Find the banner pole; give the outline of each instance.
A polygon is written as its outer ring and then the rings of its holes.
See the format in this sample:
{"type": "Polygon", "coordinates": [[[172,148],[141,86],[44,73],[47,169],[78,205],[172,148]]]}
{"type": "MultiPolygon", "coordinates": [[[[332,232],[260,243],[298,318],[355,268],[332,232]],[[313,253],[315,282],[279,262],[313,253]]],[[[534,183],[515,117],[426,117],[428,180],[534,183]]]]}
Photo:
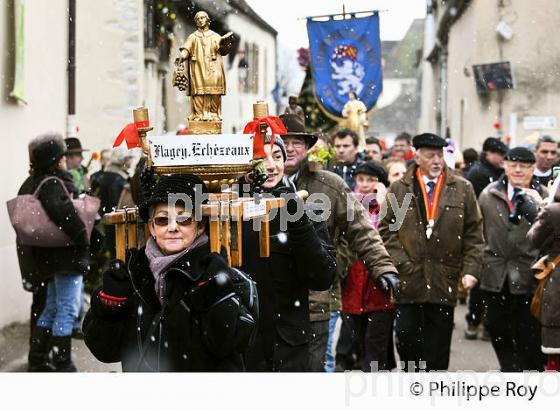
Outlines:
{"type": "MultiPolygon", "coordinates": [[[[388,11],[388,9],[384,9],[382,10],[366,10],[354,12],[346,13],[344,9],[342,14],[320,15],[314,16],[310,16],[297,18],[298,21],[303,20],[307,20],[311,19],[312,20],[318,18],[333,18],[339,16],[345,16],[345,14],[350,14],[354,15],[361,14],[371,13],[374,15],[388,11]]],[[[362,17],[366,17],[364,16],[359,16],[362,17]]],[[[355,17],[358,18],[360,17],[355,17]]]]}

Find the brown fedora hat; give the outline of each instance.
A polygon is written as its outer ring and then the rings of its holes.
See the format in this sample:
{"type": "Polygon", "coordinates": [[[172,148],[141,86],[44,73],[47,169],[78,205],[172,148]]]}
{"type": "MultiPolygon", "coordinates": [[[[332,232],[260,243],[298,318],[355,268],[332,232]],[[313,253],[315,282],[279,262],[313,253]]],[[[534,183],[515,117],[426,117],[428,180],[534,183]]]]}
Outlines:
{"type": "Polygon", "coordinates": [[[308,148],[312,147],[317,141],[318,137],[305,131],[305,120],[301,116],[294,114],[284,114],[279,116],[286,128],[288,133],[280,136],[288,136],[301,137],[305,139],[308,148]]]}
{"type": "Polygon", "coordinates": [[[69,137],[64,140],[66,144],[67,152],[67,154],[79,153],[87,151],[90,151],[87,149],[83,149],[81,143],[79,139],[74,137],[69,137]]]}

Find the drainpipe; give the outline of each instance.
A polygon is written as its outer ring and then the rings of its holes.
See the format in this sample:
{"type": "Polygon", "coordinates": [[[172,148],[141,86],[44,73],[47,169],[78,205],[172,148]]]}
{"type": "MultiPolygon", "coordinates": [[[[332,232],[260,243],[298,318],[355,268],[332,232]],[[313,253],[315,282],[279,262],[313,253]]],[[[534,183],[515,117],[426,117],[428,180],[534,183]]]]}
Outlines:
{"type": "Polygon", "coordinates": [[[440,137],[445,139],[447,135],[447,117],[446,113],[447,105],[447,51],[446,47],[442,46],[439,54],[440,74],[440,137]]]}
{"type": "Polygon", "coordinates": [[[424,43],[424,57],[426,58],[430,52],[431,52],[435,45],[435,26],[433,10],[433,0],[426,0],[427,5],[426,14],[425,24],[424,43]]]}
{"type": "Polygon", "coordinates": [[[423,51],[423,55],[421,65],[421,86],[420,117],[418,123],[418,132],[436,132],[436,117],[434,109],[436,104],[435,97],[436,82],[434,68],[432,64],[428,59],[430,53],[434,50],[435,44],[435,20],[432,0],[426,0],[427,10],[424,28],[423,51]]]}
{"type": "Polygon", "coordinates": [[[76,67],[75,62],[76,23],[76,0],[69,0],[68,5],[69,14],[68,15],[69,20],[68,33],[68,63],[67,67],[68,77],[68,103],[67,126],[67,133],[66,137],[76,137],[78,129],[76,122],[76,99],[75,78],[76,76],[75,71],[76,67]]]}

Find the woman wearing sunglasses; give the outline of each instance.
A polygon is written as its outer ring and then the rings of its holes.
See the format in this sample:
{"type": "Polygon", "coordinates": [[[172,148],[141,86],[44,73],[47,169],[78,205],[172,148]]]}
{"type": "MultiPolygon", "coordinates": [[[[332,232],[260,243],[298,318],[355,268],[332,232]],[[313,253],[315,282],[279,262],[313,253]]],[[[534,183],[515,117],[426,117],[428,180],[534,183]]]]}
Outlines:
{"type": "Polygon", "coordinates": [[[253,336],[258,314],[258,302],[255,284],[241,271],[230,268],[222,255],[210,252],[205,220],[201,218],[201,198],[195,197],[207,191],[203,182],[195,175],[173,175],[159,179],[150,196],[139,208],[139,215],[147,222],[151,236],[143,249],[130,251],[126,262],[114,260],[103,277],[103,286],[93,294],[91,308],[84,321],[85,342],[94,355],[102,362],[122,362],[123,371],[244,371],[242,356],[253,336]]]}

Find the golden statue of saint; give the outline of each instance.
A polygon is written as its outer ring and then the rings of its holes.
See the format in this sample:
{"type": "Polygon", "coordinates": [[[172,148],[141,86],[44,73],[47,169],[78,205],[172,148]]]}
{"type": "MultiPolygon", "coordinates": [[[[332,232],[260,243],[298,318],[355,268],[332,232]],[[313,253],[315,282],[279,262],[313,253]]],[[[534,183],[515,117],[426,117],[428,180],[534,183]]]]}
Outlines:
{"type": "Polygon", "coordinates": [[[362,101],[358,100],[356,95],[353,91],[349,91],[349,100],[342,109],[342,114],[345,119],[345,126],[358,134],[360,142],[359,149],[362,150],[365,148],[365,128],[368,128],[367,114],[367,110],[365,105],[362,101]]]}
{"type": "Polygon", "coordinates": [[[222,56],[226,55],[231,51],[233,36],[231,32],[222,37],[209,29],[210,25],[210,18],[206,12],[202,11],[195,14],[194,21],[198,30],[189,35],[180,50],[180,55],[176,60],[176,68],[173,85],[186,92],[191,102],[191,113],[188,118],[189,121],[221,121],[221,96],[226,94],[226,83],[222,56]]]}

